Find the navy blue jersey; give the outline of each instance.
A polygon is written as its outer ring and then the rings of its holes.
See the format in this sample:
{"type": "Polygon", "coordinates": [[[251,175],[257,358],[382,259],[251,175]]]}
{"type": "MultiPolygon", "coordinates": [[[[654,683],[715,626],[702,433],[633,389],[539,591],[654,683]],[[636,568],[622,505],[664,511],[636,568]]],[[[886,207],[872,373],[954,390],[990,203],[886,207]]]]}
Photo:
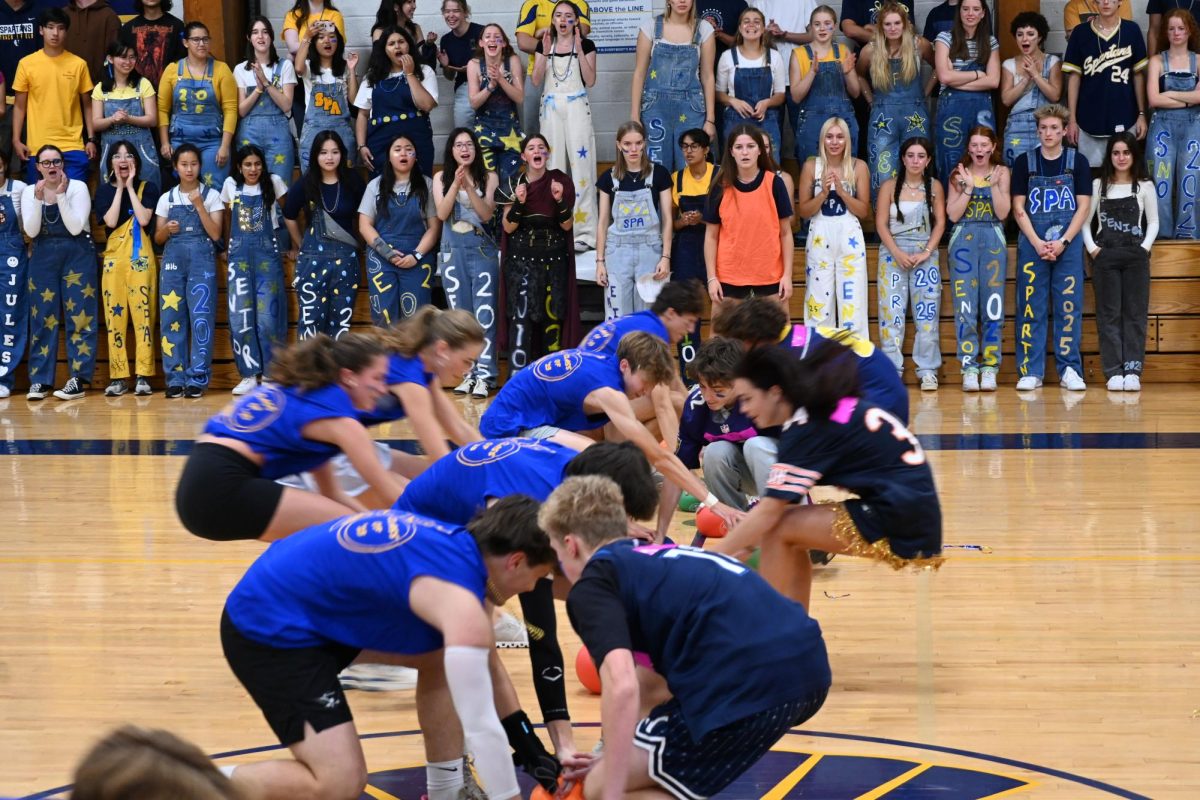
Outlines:
{"type": "Polygon", "coordinates": [[[606,414],[587,414],[583,407],[584,400],[592,391],[607,387],[623,392],[624,386],[618,360],[614,358],[572,349],[544,356],[511,377],[502,387],[480,419],[480,432],[487,438],[498,438],[514,436],[526,430],[540,426],[551,426],[570,431],[583,431],[602,427],[609,420],[606,414]]]}
{"type": "Polygon", "coordinates": [[[687,468],[696,469],[700,467],[699,458],[700,452],[705,445],[715,441],[726,441],[741,443],[758,435],[751,420],[740,411],[740,405],[736,402],[729,408],[714,412],[709,408],[697,386],[693,388],[687,397],[680,423],[676,455],[687,468]]]}
{"type": "MultiPolygon", "coordinates": [[[[419,356],[406,356],[396,353],[389,355],[388,371],[385,382],[388,387],[406,383],[412,383],[424,387],[436,386],[436,379],[433,373],[427,372],[419,356]]],[[[404,419],[407,413],[396,396],[390,392],[381,399],[375,409],[369,412],[359,412],[359,418],[362,423],[369,426],[404,419]]]]}
{"type": "Polygon", "coordinates": [[[240,632],[256,642],[282,648],[314,647],[332,643],[401,654],[418,654],[442,648],[442,633],[414,615],[408,600],[410,584],[418,577],[431,576],[466,588],[484,602],[487,577],[486,568],[472,535],[460,527],[441,524],[415,515],[384,510],[350,516],[313,526],[275,542],[257,558],[225,602],[230,619],[240,632]]]}
{"type": "Polygon", "coordinates": [[[205,433],[244,442],[257,454],[263,457],[262,476],[271,480],[317,468],[341,451],[334,445],[305,438],[302,434],[303,428],[310,423],[321,419],[345,417],[356,419],[358,414],[348,394],[340,386],[330,385],[309,391],[272,384],[264,384],[251,393],[238,399],[208,421],[203,429],[205,433]]]}
{"type": "Polygon", "coordinates": [[[456,525],[466,525],[475,514],[486,508],[488,500],[522,493],[542,503],[561,482],[567,463],[577,455],[577,451],[552,441],[523,438],[489,439],[471,443],[439,459],[409,483],[393,506],[395,510],[410,512],[456,525]]]}
{"type": "Polygon", "coordinates": [[[870,542],[888,538],[892,552],[903,558],[933,557],[941,553],[942,523],[938,497],[931,470],[918,440],[893,414],[855,398],[844,398],[829,420],[810,420],[801,408],[785,426],[779,442],[778,460],[771,469],[766,486],[766,496],[799,503],[815,484],[836,485],[857,494],[860,499],[846,501],[845,505],[863,537],[870,542]]]}
{"type": "Polygon", "coordinates": [[[1080,93],[1088,100],[1078,104],[1076,118],[1080,129],[1094,136],[1107,136],[1134,127],[1139,113],[1135,83],[1136,75],[1147,68],[1148,60],[1144,35],[1138,23],[1122,19],[1116,31],[1107,37],[1102,37],[1088,24],[1077,25],[1071,32],[1063,58],[1062,69],[1064,81],[1071,72],[1080,76],[1080,93]]]}
{"type": "Polygon", "coordinates": [[[827,327],[810,327],[796,323],[786,330],[779,344],[796,354],[798,358],[804,358],[810,348],[823,340],[834,338],[835,335],[860,358],[858,369],[860,387],[864,400],[887,411],[907,425],[909,418],[909,404],[908,393],[895,367],[886,355],[867,338],[861,338],[840,329],[827,327]]]}
{"type": "Polygon", "coordinates": [[[593,555],[568,596],[567,608],[571,621],[599,668],[610,651],[621,649],[647,653],[681,705],[688,730],[694,742],[715,729],[831,685],[831,673],[819,624],[807,615],[803,606],[778,594],[759,575],[732,558],[694,548],[671,545],[647,545],[627,540],[607,544],[593,555]]]}
{"type": "Polygon", "coordinates": [[[649,310],[644,310],[602,323],[592,330],[578,347],[581,351],[595,353],[615,357],[620,340],[627,334],[640,331],[648,333],[669,343],[669,332],[657,314],[649,310]]]}

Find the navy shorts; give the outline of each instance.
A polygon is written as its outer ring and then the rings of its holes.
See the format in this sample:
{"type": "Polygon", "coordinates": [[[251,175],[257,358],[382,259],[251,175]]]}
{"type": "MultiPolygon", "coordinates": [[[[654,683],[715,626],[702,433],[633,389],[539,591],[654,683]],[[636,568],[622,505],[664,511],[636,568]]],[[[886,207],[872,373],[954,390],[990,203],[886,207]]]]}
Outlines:
{"type": "Polygon", "coordinates": [[[702,800],[718,793],[751,767],[789,730],[814,716],[826,700],[827,686],[809,695],[751,715],[710,732],[698,741],[694,741],[684,722],[679,701],[674,698],[656,707],[639,724],[635,732],[635,744],[649,753],[649,776],[673,796],[682,800],[702,800]]]}

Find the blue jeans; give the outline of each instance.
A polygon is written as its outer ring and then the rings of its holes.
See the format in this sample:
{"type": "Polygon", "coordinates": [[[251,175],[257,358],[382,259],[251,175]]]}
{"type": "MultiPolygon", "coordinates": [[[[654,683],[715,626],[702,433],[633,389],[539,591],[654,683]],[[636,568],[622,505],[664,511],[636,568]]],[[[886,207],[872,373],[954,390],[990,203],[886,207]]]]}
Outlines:
{"type": "Polygon", "coordinates": [[[702,94],[661,89],[649,90],[643,92],[641,107],[641,121],[647,133],[649,157],[672,173],[685,165],[678,140],[684,131],[703,126],[705,119],[705,102],[702,94]]]}
{"type": "Polygon", "coordinates": [[[652,273],[661,257],[662,247],[661,236],[656,232],[615,235],[610,231],[606,241],[605,256],[607,261],[608,283],[605,292],[605,319],[610,320],[649,308],[650,304],[641,298],[636,286],[637,276],[652,273]]]}
{"type": "Polygon", "coordinates": [[[1007,256],[1003,228],[998,224],[961,224],[954,227],[948,250],[951,296],[955,311],[957,354],[964,372],[999,368],[1001,361],[1001,337],[1003,324],[1004,284],[1006,276],[1007,256]]]}
{"type": "Polygon", "coordinates": [[[54,380],[57,364],[59,319],[65,327],[67,355],[70,375],[90,383],[94,369],[98,334],[97,260],[89,237],[42,236],[35,239],[29,269],[31,314],[28,318],[29,332],[29,375],[31,383],[51,384],[54,380]]]}
{"type": "Polygon", "coordinates": [[[352,246],[330,239],[310,234],[305,236],[295,267],[295,284],[298,304],[297,339],[311,338],[319,333],[324,333],[336,339],[350,330],[354,304],[358,289],[359,263],[356,249],[352,246]]]}
{"type": "Polygon", "coordinates": [[[872,194],[876,192],[883,182],[896,176],[901,166],[900,147],[908,139],[918,136],[928,138],[930,124],[924,96],[915,105],[911,103],[900,104],[882,102],[878,97],[870,112],[868,132],[868,166],[870,170],[872,194]]]}
{"type": "MultiPolygon", "coordinates": [[[[453,115],[454,127],[473,128],[476,114],[470,104],[468,90],[468,84],[465,82],[454,91],[453,115]]],[[[526,92],[530,91],[527,84],[526,92]]]]}
{"type": "Polygon", "coordinates": [[[229,245],[227,279],[229,320],[232,347],[239,374],[244,378],[263,374],[271,360],[272,348],[286,343],[287,309],[283,285],[284,277],[282,259],[277,248],[275,235],[269,228],[257,234],[234,234],[229,245]]]}
{"type": "Polygon", "coordinates": [[[214,248],[206,236],[182,236],[169,240],[164,251],[160,276],[160,328],[162,336],[162,363],[168,386],[191,386],[206,387],[210,380],[216,297],[216,269],[214,248]]]}
{"type": "Polygon", "coordinates": [[[219,125],[210,127],[202,122],[196,122],[181,114],[172,120],[169,136],[170,146],[175,149],[186,143],[192,144],[200,150],[201,158],[201,167],[200,178],[204,185],[219,192],[230,171],[230,162],[233,156],[232,151],[224,166],[217,166],[217,156],[223,140],[223,133],[219,125]]]}
{"type": "MultiPolygon", "coordinates": [[[[292,138],[288,119],[282,114],[254,114],[242,119],[236,134],[234,151],[247,144],[254,144],[264,151],[266,159],[265,167],[270,174],[278,176],[288,186],[292,185],[295,162],[295,143],[292,138]]],[[[349,150],[353,143],[352,139],[347,145],[349,150]]]]}
{"type": "Polygon", "coordinates": [[[12,390],[15,371],[25,354],[29,328],[30,293],[28,289],[29,275],[29,263],[26,253],[24,241],[19,234],[0,240],[0,385],[12,390]]]}
{"type": "Polygon", "coordinates": [[[482,379],[494,387],[498,379],[495,346],[497,321],[496,310],[498,301],[497,290],[500,272],[498,247],[492,239],[475,229],[468,233],[457,233],[448,227],[443,230],[440,273],[449,306],[470,311],[484,330],[484,347],[471,374],[477,380],[482,379]]]}
{"type": "Polygon", "coordinates": [[[937,176],[947,185],[954,168],[962,156],[968,142],[969,131],[978,124],[995,130],[995,119],[990,93],[944,89],[939,98],[937,106],[936,138],[935,143],[937,176]]]}
{"type": "Polygon", "coordinates": [[[1017,356],[1019,375],[1043,378],[1045,372],[1046,340],[1048,316],[1053,313],[1053,347],[1056,367],[1060,378],[1068,367],[1082,375],[1080,348],[1083,299],[1083,237],[1076,237],[1056,261],[1045,261],[1039,258],[1023,233],[1018,239],[1017,286],[1017,356]]]}
{"type": "Polygon", "coordinates": [[[1031,153],[1039,147],[1040,143],[1038,138],[1036,121],[1031,112],[1021,112],[1009,115],[1002,141],[1004,162],[1011,168],[1017,157],[1024,153],[1031,153]]]}
{"type": "Polygon", "coordinates": [[[369,301],[373,325],[381,327],[388,327],[414,314],[418,308],[431,303],[432,256],[428,253],[412,267],[401,268],[382,258],[373,249],[367,254],[367,273],[369,301]]]}
{"type": "Polygon", "coordinates": [[[1156,189],[1160,229],[1159,236],[1163,238],[1198,239],[1196,199],[1200,174],[1200,123],[1195,109],[1161,109],[1156,111],[1152,120],[1146,145],[1150,171],[1156,189]]]}

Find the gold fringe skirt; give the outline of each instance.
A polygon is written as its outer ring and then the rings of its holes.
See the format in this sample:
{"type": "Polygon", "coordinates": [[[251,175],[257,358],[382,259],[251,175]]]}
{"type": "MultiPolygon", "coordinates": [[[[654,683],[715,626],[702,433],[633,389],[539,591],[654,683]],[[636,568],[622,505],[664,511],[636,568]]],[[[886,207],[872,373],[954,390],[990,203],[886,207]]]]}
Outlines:
{"type": "Polygon", "coordinates": [[[843,502],[832,503],[835,514],[832,529],[833,534],[844,546],[847,554],[882,562],[897,570],[906,568],[938,570],[946,560],[943,556],[904,558],[895,554],[891,548],[889,539],[885,537],[873,542],[867,541],[862,535],[843,502]]]}

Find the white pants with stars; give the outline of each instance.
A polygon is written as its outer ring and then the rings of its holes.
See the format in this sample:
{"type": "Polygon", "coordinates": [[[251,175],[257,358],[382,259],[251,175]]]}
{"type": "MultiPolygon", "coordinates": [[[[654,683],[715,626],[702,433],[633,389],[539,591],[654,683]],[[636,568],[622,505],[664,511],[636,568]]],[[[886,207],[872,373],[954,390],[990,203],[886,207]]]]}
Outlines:
{"type": "Polygon", "coordinates": [[[851,213],[835,216],[817,215],[811,219],[805,250],[806,270],[805,325],[845,328],[864,339],[869,338],[867,306],[868,302],[868,282],[865,241],[860,221],[851,213]]]}
{"type": "Polygon", "coordinates": [[[574,184],[576,201],[573,234],[575,241],[593,250],[596,242],[597,208],[595,145],[595,136],[589,100],[585,90],[570,94],[551,93],[543,94],[540,115],[540,130],[550,145],[550,158],[546,169],[558,169],[570,175],[574,184]]]}
{"type": "MultiPolygon", "coordinates": [[[[937,252],[910,270],[901,269],[885,246],[879,248],[878,283],[879,325],[881,349],[899,371],[903,371],[903,346],[907,308],[911,305],[915,329],[912,357],[919,377],[936,373],[942,362],[940,345],[939,314],[941,283],[937,252]]],[[[922,237],[920,242],[907,245],[898,241],[897,245],[909,253],[917,252],[923,248],[926,238],[922,237]]]]}

